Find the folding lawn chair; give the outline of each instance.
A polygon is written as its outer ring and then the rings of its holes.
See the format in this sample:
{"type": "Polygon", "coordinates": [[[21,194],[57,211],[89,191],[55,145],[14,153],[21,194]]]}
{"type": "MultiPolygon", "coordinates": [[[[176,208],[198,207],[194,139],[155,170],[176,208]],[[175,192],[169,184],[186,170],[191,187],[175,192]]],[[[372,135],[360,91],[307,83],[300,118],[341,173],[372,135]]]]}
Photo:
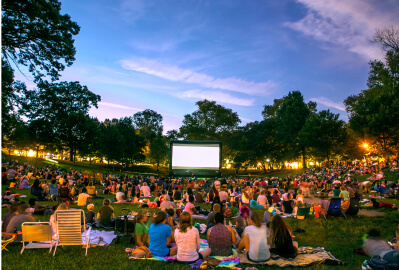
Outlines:
{"type": "Polygon", "coordinates": [[[22,231],[22,242],[23,246],[21,251],[21,255],[25,249],[42,248],[49,248],[49,253],[50,253],[54,244],[52,238],[51,230],[51,226],[49,222],[26,222],[21,225],[22,231]],[[33,243],[38,241],[48,242],[50,243],[33,243]],[[25,242],[29,242],[26,246],[25,242]]]}
{"type": "Polygon", "coordinates": [[[341,198],[334,198],[334,197],[330,199],[330,203],[329,207],[327,211],[326,220],[328,217],[329,216],[333,216],[337,217],[344,216],[346,220],[346,217],[342,210],[341,205],[341,198]]]}
{"type": "Polygon", "coordinates": [[[14,233],[10,233],[2,232],[2,239],[1,241],[2,249],[0,250],[4,251],[2,250],[10,251],[5,247],[9,244],[15,241],[19,233],[20,235],[21,233],[19,230],[18,233],[16,228],[15,227],[14,233]]]}
{"type": "Polygon", "coordinates": [[[355,216],[357,216],[360,220],[358,213],[360,209],[360,198],[351,198],[349,207],[346,212],[346,215],[355,216]]]}
{"type": "Polygon", "coordinates": [[[57,237],[53,256],[55,256],[56,251],[58,246],[77,245],[81,245],[85,246],[86,250],[85,254],[87,257],[87,252],[90,245],[90,235],[91,227],[86,233],[85,215],[83,210],[57,210],[55,213],[55,218],[57,233],[57,237]],[[82,239],[82,224],[83,224],[84,239],[82,239]]]}

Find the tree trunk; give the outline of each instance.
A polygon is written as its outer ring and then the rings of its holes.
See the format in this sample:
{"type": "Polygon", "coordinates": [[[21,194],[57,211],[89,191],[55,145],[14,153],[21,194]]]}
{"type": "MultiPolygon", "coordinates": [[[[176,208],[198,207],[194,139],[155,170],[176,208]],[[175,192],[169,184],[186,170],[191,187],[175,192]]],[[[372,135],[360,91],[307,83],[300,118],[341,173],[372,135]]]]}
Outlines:
{"type": "Polygon", "coordinates": [[[307,169],[306,158],[306,150],[304,146],[302,150],[303,158],[303,168],[306,169],[307,169]]]}

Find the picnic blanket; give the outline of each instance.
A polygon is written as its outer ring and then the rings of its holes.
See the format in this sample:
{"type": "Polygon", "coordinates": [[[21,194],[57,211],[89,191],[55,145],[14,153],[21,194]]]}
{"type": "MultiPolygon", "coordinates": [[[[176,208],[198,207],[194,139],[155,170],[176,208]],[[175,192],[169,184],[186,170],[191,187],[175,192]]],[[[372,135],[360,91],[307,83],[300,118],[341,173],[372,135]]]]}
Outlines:
{"type": "MultiPolygon", "coordinates": [[[[239,262],[240,264],[240,258],[238,255],[237,251],[233,249],[233,255],[224,257],[222,256],[210,256],[210,258],[213,258],[220,261],[220,263],[216,266],[221,266],[230,268],[234,268],[239,262]]],[[[131,259],[147,259],[166,262],[167,261],[172,261],[176,260],[176,256],[172,256],[162,257],[154,256],[150,258],[137,258],[132,256],[128,258],[131,259]]],[[[209,246],[206,240],[202,239],[200,239],[200,251],[209,247],[209,246]]]]}
{"type": "Polygon", "coordinates": [[[345,264],[345,263],[335,258],[331,253],[327,251],[322,247],[316,247],[316,248],[304,246],[298,248],[298,256],[294,259],[287,259],[282,257],[278,255],[272,254],[269,260],[265,262],[259,263],[255,263],[248,260],[246,254],[239,254],[240,259],[240,263],[253,264],[275,265],[280,267],[295,266],[302,266],[317,265],[323,263],[334,265],[341,265],[345,264]]]}
{"type": "MultiPolygon", "coordinates": [[[[105,231],[95,230],[91,230],[90,235],[90,245],[93,246],[106,246],[110,244],[110,243],[118,236],[114,234],[114,231],[105,231]]],[[[82,239],[84,242],[84,233],[82,233],[82,239]]]]}

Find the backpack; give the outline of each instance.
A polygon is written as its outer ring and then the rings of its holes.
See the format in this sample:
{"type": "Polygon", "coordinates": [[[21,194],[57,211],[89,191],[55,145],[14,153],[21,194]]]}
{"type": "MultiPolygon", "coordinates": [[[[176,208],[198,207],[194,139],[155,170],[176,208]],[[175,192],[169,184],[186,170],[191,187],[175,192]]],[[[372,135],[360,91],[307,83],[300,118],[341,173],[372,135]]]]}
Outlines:
{"type": "Polygon", "coordinates": [[[223,213],[225,218],[232,218],[233,216],[233,214],[231,208],[227,207],[224,209],[224,213],[223,213]]]}
{"type": "Polygon", "coordinates": [[[386,270],[395,270],[399,269],[399,264],[387,261],[378,256],[375,256],[370,259],[371,260],[366,261],[364,267],[365,265],[366,269],[386,270]]]}
{"type": "Polygon", "coordinates": [[[144,246],[140,246],[132,250],[130,249],[125,251],[130,252],[132,256],[136,258],[151,258],[152,256],[151,252],[148,248],[144,246]]]}

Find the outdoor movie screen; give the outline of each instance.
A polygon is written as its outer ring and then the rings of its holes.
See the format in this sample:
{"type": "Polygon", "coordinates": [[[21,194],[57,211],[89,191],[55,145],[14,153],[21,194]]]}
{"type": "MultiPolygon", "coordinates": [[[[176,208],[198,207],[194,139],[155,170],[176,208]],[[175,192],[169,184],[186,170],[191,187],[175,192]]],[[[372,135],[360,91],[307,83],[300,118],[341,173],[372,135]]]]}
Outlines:
{"type": "Polygon", "coordinates": [[[171,169],[174,170],[218,170],[220,169],[221,149],[221,142],[197,142],[183,141],[179,142],[175,141],[171,143],[172,158],[171,161],[171,169]]]}

